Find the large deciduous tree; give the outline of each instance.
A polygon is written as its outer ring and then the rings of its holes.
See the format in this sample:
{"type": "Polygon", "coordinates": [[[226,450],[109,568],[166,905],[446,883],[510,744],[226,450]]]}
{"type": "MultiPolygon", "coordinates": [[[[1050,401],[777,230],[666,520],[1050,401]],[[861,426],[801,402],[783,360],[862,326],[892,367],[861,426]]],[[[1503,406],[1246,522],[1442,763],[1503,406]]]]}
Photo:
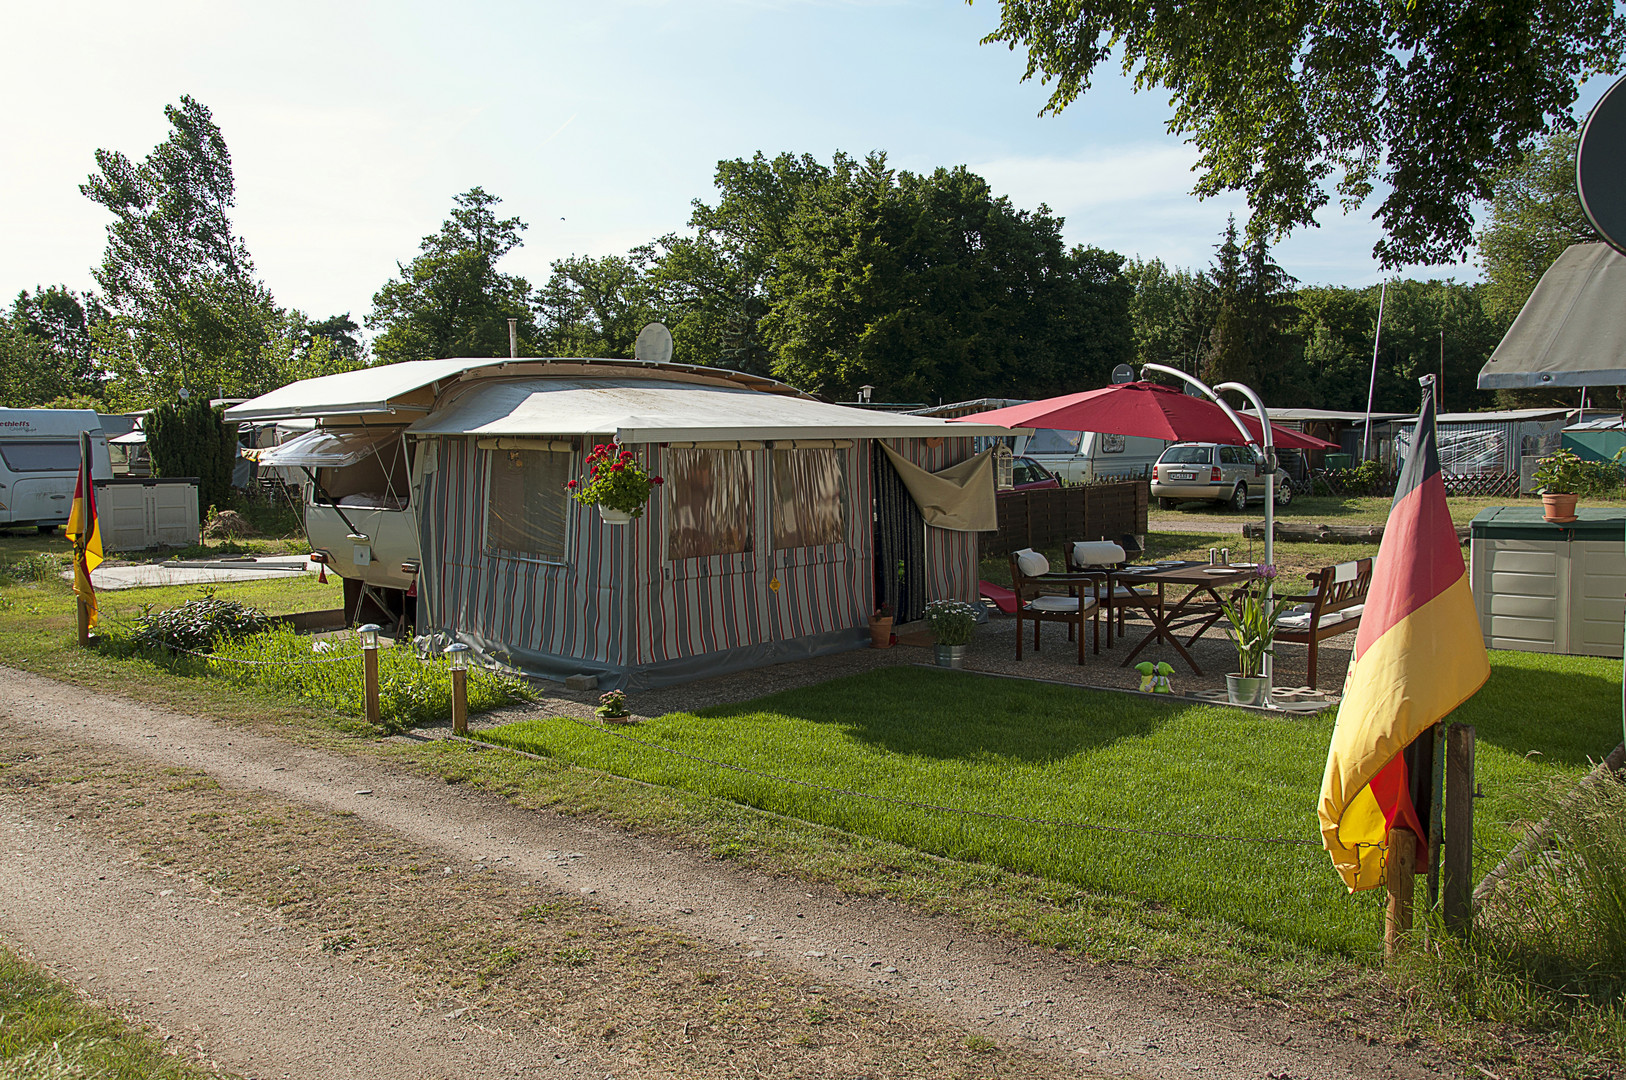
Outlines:
{"type": "Polygon", "coordinates": [[[64,285],[19,292],[8,318],[4,320],[6,338],[0,349],[0,403],[15,407],[35,407],[66,399],[100,399],[104,389],[92,333],[109,319],[106,309],[90,294],[77,294],[64,285]]]}
{"type": "Polygon", "coordinates": [[[372,348],[380,362],[457,357],[500,357],[509,355],[508,318],[518,318],[521,354],[532,351],[536,337],[530,302],[530,286],[524,278],[499,272],[495,265],[508,252],[520,246],[525,225],[517,216],[499,220],[493,209],[501,200],[477,187],[454,197],[454,208],[438,232],[422,238],[419,254],[376,293],[365,325],[376,333],[372,348]]]}
{"type": "Polygon", "coordinates": [[[1579,201],[1576,184],[1576,134],[1560,131],[1541,143],[1519,164],[1505,168],[1495,176],[1488,220],[1478,236],[1479,258],[1487,280],[1487,303],[1493,316],[1510,325],[1544,273],[1569,245],[1600,239],[1579,201]]]}
{"type": "Polygon", "coordinates": [[[554,261],[549,280],[536,294],[541,351],[547,355],[569,357],[632,357],[638,332],[649,322],[661,320],[656,287],[649,276],[655,256],[653,245],[642,245],[625,256],[571,257],[554,261]]]}
{"type": "Polygon", "coordinates": [[[1200,152],[1197,194],[1243,190],[1252,208],[1249,236],[1274,238],[1313,221],[1335,192],[1347,209],[1365,202],[1380,181],[1391,189],[1376,211],[1386,233],[1373,252],[1386,266],[1450,261],[1462,257],[1472,239],[1473,203],[1490,197],[1494,172],[1518,161],[1525,146],[1553,127],[1570,127],[1579,77],[1620,71],[1626,44],[1626,16],[1613,0],[1548,0],[1512,4],[1412,0],[1335,0],[1325,3],[1240,0],[1002,0],[1002,22],[985,40],[1027,49],[1027,73],[1054,85],[1045,111],[1057,113],[1087,91],[1097,66],[1118,58],[1138,89],[1162,89],[1172,95],[1171,131],[1188,137],[1200,152]]]}
{"type": "Polygon", "coordinates": [[[100,334],[129,403],[146,404],[167,398],[183,386],[209,391],[247,392],[261,389],[261,356],[277,314],[271,294],[256,278],[247,247],[233,231],[229,213],[236,200],[230,153],[209,109],[187,95],[164,110],[171,127],[170,136],[137,164],[118,151],[97,150],[96,169],[79,190],[111,213],[103,262],[92,272],[113,315],[100,334]]]}

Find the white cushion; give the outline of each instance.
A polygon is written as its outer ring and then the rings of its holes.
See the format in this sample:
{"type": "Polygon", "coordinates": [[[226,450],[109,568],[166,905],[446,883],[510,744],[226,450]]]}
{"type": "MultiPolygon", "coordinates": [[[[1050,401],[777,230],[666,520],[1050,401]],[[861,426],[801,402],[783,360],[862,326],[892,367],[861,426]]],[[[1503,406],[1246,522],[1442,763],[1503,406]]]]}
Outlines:
{"type": "MultiPolygon", "coordinates": [[[[1039,596],[1027,604],[1028,609],[1037,611],[1070,612],[1079,610],[1080,604],[1080,598],[1056,596],[1039,596]]],[[[1083,610],[1088,611],[1096,606],[1096,600],[1092,597],[1083,597],[1083,610]]]]}
{"type": "MultiPolygon", "coordinates": [[[[1357,619],[1360,615],[1364,605],[1354,605],[1349,608],[1324,613],[1317,624],[1318,629],[1357,619]]],[[[1292,631],[1304,631],[1309,629],[1312,612],[1308,609],[1280,617],[1277,622],[1278,629],[1292,631]]]]}
{"type": "Polygon", "coordinates": [[[1338,564],[1333,568],[1333,583],[1340,583],[1354,581],[1358,576],[1358,562],[1351,561],[1338,564]]]}
{"type": "Polygon", "coordinates": [[[1117,543],[1108,541],[1095,541],[1093,542],[1075,542],[1072,551],[1072,559],[1075,566],[1114,565],[1125,561],[1126,555],[1122,546],[1117,543]]]}
{"type": "MultiPolygon", "coordinates": [[[[1145,599],[1126,586],[1117,585],[1113,587],[1112,592],[1113,599],[1145,599]]],[[[1096,596],[1104,595],[1106,591],[1102,585],[1095,583],[1092,587],[1096,596]]]]}
{"type": "Polygon", "coordinates": [[[1029,548],[1016,552],[1017,567],[1023,576],[1030,577],[1037,577],[1049,573],[1049,563],[1046,556],[1029,548]]]}

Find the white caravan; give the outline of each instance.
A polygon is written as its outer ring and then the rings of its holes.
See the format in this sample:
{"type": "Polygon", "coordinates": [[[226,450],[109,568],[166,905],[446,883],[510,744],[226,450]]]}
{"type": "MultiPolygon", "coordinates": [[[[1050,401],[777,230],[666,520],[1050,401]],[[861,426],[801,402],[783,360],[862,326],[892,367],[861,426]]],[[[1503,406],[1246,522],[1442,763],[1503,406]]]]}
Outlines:
{"type": "Polygon", "coordinates": [[[1100,480],[1149,477],[1153,466],[1170,443],[1161,439],[1090,432],[1040,428],[1016,451],[1038,461],[1066,484],[1079,484],[1100,480]]]}
{"type": "Polygon", "coordinates": [[[0,408],[0,529],[35,527],[46,533],[68,522],[80,462],[80,433],[91,433],[93,477],[97,480],[111,480],[112,470],[107,440],[98,414],[91,410],[0,408]]]}

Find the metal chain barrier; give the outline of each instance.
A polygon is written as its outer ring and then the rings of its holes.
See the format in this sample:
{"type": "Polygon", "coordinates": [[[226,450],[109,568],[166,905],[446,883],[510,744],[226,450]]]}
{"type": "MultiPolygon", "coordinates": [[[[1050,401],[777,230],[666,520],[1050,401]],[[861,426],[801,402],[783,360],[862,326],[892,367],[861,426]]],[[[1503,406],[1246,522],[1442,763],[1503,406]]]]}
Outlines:
{"type": "Polygon", "coordinates": [[[274,666],[285,667],[306,666],[356,661],[362,660],[362,654],[358,653],[327,658],[315,658],[304,660],[250,660],[223,656],[213,653],[207,653],[172,645],[162,646],[173,652],[183,653],[210,661],[216,661],[247,666],[274,666]]]}
{"type": "MultiPolygon", "coordinates": [[[[759,771],[677,750],[611,730],[576,717],[557,716],[562,719],[598,733],[670,755],[724,770],[828,793],[843,795],[909,808],[1030,825],[1066,829],[1107,832],[1118,834],[1249,844],[1321,847],[1321,840],[1286,838],[1259,838],[1169,830],[1141,829],[1131,827],[1030,817],[935,804],[857,791],[759,771]]],[[[525,753],[514,748],[480,740],[468,740],[513,752],[525,753]]]]}

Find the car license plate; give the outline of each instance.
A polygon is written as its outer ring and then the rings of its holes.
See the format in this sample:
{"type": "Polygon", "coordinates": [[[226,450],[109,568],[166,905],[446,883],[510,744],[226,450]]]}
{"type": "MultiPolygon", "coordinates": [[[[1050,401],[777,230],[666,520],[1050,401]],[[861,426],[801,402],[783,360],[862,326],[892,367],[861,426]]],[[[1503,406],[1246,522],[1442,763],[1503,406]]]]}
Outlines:
{"type": "Polygon", "coordinates": [[[1169,476],[1171,480],[1195,480],[1195,473],[1191,472],[1171,472],[1169,476]]]}

